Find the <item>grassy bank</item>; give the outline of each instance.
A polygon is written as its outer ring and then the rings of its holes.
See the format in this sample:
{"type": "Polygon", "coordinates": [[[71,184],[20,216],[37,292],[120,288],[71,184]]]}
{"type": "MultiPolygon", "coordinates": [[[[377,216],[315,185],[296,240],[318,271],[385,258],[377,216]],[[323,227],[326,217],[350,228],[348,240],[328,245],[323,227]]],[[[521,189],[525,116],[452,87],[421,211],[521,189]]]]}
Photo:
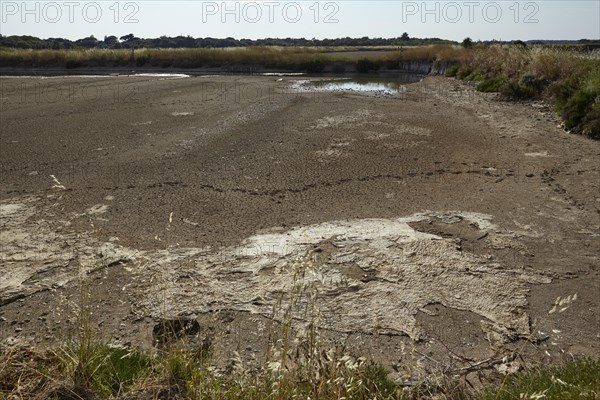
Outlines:
{"type": "Polygon", "coordinates": [[[569,51],[538,48],[528,48],[521,46],[501,46],[493,48],[475,48],[447,57],[455,64],[446,70],[446,76],[464,80],[478,82],[477,90],[484,92],[499,92],[506,100],[528,100],[543,99],[553,104],[564,121],[565,128],[575,133],[579,133],[594,139],[600,139],[600,59],[569,51]]]}

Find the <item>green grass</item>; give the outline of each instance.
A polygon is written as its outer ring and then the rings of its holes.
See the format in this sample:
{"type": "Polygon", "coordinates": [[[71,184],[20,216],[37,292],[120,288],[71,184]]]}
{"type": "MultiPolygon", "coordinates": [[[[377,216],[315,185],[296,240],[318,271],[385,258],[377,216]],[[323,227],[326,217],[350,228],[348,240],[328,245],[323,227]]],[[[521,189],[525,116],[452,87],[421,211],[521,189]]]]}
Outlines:
{"type": "Polygon", "coordinates": [[[448,77],[456,77],[457,74],[460,67],[459,65],[452,65],[446,69],[445,76],[448,77]]]}
{"type": "Polygon", "coordinates": [[[485,74],[484,72],[479,70],[474,70],[476,71],[472,71],[469,75],[465,77],[465,80],[470,81],[483,81],[485,78],[485,74]]]}
{"type": "Polygon", "coordinates": [[[561,85],[558,85],[555,89],[557,100],[557,108],[564,120],[566,129],[573,129],[582,126],[586,135],[595,139],[600,139],[600,70],[592,72],[588,78],[578,86],[574,81],[568,81],[561,85]]]}
{"type": "Polygon", "coordinates": [[[564,106],[560,108],[562,115],[565,120],[565,124],[568,129],[575,127],[581,123],[583,119],[595,104],[599,93],[597,89],[590,90],[586,88],[581,88],[574,95],[569,98],[564,106]]]}
{"type": "Polygon", "coordinates": [[[516,80],[509,81],[500,88],[500,92],[502,96],[506,99],[513,100],[525,100],[532,99],[536,96],[536,92],[534,88],[526,84],[516,80]]]}
{"type": "Polygon", "coordinates": [[[78,345],[66,345],[53,352],[53,358],[60,375],[72,378],[73,392],[92,392],[105,397],[122,393],[137,381],[149,373],[152,362],[151,356],[139,350],[118,346],[112,346],[107,344],[93,343],[84,349],[78,345]]]}
{"type": "Polygon", "coordinates": [[[540,398],[546,400],[593,399],[600,399],[600,359],[594,359],[585,358],[566,363],[560,366],[540,369],[533,371],[525,372],[506,377],[501,387],[489,389],[480,396],[481,400],[497,400],[530,399],[540,398]]]}
{"type": "Polygon", "coordinates": [[[497,76],[497,77],[486,79],[479,83],[476,89],[481,92],[487,92],[485,93],[494,92],[499,92],[507,83],[506,79],[502,76],[497,76]]]}
{"type": "Polygon", "coordinates": [[[473,72],[472,69],[464,65],[461,65],[458,70],[456,74],[456,78],[462,80],[466,79],[469,75],[473,72]]]}

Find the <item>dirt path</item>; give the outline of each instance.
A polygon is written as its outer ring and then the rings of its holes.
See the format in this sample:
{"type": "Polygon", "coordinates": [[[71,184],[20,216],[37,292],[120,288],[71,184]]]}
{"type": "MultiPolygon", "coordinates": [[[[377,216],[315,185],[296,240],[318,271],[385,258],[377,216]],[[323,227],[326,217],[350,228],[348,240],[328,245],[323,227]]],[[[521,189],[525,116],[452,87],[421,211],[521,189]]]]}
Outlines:
{"type": "Polygon", "coordinates": [[[349,350],[393,366],[419,364],[421,368],[464,368],[481,360],[498,359],[515,352],[521,357],[503,366],[554,361],[569,354],[597,354],[600,349],[600,144],[563,132],[551,110],[540,104],[510,104],[476,92],[458,81],[432,77],[408,87],[408,93],[391,97],[348,93],[290,93],[286,88],[294,78],[209,76],[177,79],[143,78],[70,78],[46,80],[3,79],[2,120],[0,140],[1,190],[0,331],[3,339],[51,345],[74,333],[78,308],[90,298],[99,336],[150,347],[155,321],[182,315],[196,318],[219,344],[223,361],[236,349],[247,359],[260,359],[269,343],[265,330],[275,310],[317,299],[316,315],[298,314],[293,325],[301,332],[306,321],[317,318],[325,336],[345,344],[349,350]],[[91,277],[81,290],[82,271],[91,277]],[[300,288],[300,301],[289,294],[300,288]]]}

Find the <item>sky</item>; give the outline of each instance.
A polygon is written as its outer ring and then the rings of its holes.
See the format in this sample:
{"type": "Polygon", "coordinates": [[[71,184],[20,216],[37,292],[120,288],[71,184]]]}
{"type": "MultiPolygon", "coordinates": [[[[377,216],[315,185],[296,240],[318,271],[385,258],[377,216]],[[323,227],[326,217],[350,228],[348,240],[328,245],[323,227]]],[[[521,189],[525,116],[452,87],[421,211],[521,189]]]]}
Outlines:
{"type": "Polygon", "coordinates": [[[405,31],[413,38],[435,37],[460,41],[466,37],[476,40],[555,40],[600,39],[600,0],[568,1],[545,0],[537,1],[470,1],[398,1],[394,0],[292,1],[172,1],[159,0],[139,1],[21,1],[0,0],[0,32],[4,35],[30,35],[42,38],[59,37],[73,40],[93,35],[100,40],[106,35],[121,36],[132,33],[137,37],[150,38],[162,36],[227,37],[256,39],[270,37],[318,38],[361,37],[398,37],[405,31]]]}

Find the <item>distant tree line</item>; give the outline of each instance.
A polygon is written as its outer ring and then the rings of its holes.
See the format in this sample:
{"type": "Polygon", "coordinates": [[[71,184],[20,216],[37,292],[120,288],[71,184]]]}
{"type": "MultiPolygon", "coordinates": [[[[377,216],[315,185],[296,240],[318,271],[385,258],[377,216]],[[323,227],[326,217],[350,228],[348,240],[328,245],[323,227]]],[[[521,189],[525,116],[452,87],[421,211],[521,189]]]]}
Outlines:
{"type": "MultiPolygon", "coordinates": [[[[0,35],[0,47],[27,49],[70,49],[93,48],[118,49],[147,48],[216,48],[262,46],[290,46],[332,47],[339,46],[357,47],[378,46],[416,46],[436,44],[459,44],[459,42],[437,38],[411,38],[405,31],[400,37],[392,38],[371,38],[367,37],[355,38],[350,37],[331,39],[279,38],[252,39],[218,38],[196,38],[189,36],[178,36],[174,37],[162,36],[158,38],[140,38],[130,34],[119,37],[112,35],[100,40],[92,36],[72,41],[64,38],[54,38],[42,39],[32,36],[10,36],[0,35]]],[[[582,39],[577,41],[540,40],[523,42],[519,40],[506,42],[494,40],[488,41],[477,41],[478,44],[499,44],[508,43],[524,45],[528,44],[541,45],[574,44],[590,46],[596,49],[599,44],[597,40],[582,39]]],[[[462,43],[463,47],[470,47],[476,43],[467,37],[462,43]]]]}
{"type": "Polygon", "coordinates": [[[434,44],[454,44],[458,42],[436,38],[429,38],[421,39],[409,37],[406,32],[402,36],[395,38],[371,38],[367,37],[357,38],[318,39],[292,38],[268,38],[254,40],[250,39],[220,38],[196,38],[189,36],[180,36],[172,37],[162,36],[158,38],[145,39],[136,37],[132,34],[119,37],[115,36],[105,36],[102,41],[92,36],[73,41],[61,38],[54,38],[42,39],[32,36],[6,36],[0,35],[0,47],[28,49],[58,49],[97,48],[119,49],[144,48],[215,48],[261,46],[350,46],[354,47],[369,46],[410,46],[434,44]]]}

